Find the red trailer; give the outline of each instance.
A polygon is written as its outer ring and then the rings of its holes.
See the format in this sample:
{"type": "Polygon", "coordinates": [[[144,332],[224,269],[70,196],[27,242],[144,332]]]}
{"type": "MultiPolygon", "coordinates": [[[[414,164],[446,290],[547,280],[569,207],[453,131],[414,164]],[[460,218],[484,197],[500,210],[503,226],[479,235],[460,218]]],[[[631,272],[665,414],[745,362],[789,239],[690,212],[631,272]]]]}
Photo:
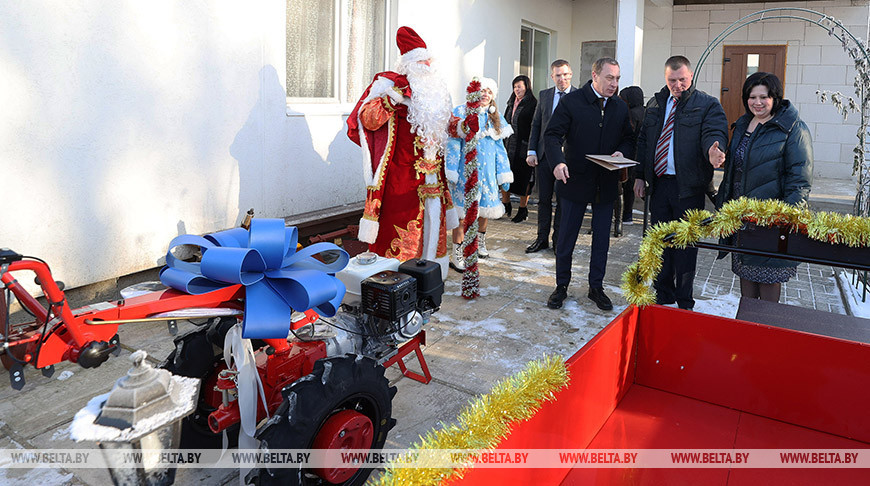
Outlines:
{"type": "MultiPolygon", "coordinates": [[[[803,449],[818,450],[870,448],[870,345],[734,319],[729,319],[655,305],[644,308],[629,307],[567,362],[572,381],[530,420],[519,424],[498,449],[605,450],[699,450],[803,449]]],[[[588,467],[473,469],[466,473],[463,484],[581,484],[585,485],[738,484],[869,484],[870,470],[854,468],[746,468],[723,464],[719,467],[633,468],[629,466],[601,468],[588,467]]]]}
{"type": "MultiPolygon", "coordinates": [[[[610,485],[666,485],[870,484],[870,449],[870,321],[769,302],[743,299],[736,320],[656,305],[642,307],[630,306],[566,362],[571,382],[527,422],[514,424],[513,432],[497,446],[499,450],[634,451],[739,451],[767,458],[748,457],[741,463],[686,464],[667,453],[673,464],[588,466],[589,457],[560,467],[498,468],[484,467],[467,470],[461,484],[610,485]],[[837,457],[822,455],[831,450],[849,451],[863,468],[836,463],[837,457]],[[795,456],[781,456],[778,451],[807,451],[805,464],[794,466],[795,456]]],[[[772,248],[736,249],[741,252],[783,257],[801,261],[822,261],[815,250],[802,251],[806,237],[763,228],[775,238],[772,248]]],[[[869,253],[866,248],[826,249],[824,262],[866,270],[869,253]]],[[[698,247],[735,250],[717,245],[698,242],[698,247]]]]}

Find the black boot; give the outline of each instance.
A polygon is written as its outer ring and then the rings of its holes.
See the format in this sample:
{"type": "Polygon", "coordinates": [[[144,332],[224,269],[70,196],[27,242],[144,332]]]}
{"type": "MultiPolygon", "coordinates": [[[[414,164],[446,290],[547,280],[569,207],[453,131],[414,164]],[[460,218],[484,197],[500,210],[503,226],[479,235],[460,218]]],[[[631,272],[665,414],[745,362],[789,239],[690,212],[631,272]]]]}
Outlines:
{"type": "Polygon", "coordinates": [[[512,206],[511,202],[505,202],[507,203],[503,203],[506,217],[510,218],[512,211],[512,206]]]}
{"type": "Polygon", "coordinates": [[[561,308],[564,301],[567,297],[567,285],[557,285],[555,289],[549,297],[548,299],[547,306],[551,309],[557,309],[561,308]]]}
{"type": "Polygon", "coordinates": [[[515,223],[519,223],[526,220],[528,216],[528,211],[527,207],[521,207],[520,206],[516,215],[511,221],[515,223]]]}
{"type": "Polygon", "coordinates": [[[534,253],[549,247],[548,242],[546,238],[541,238],[539,237],[530,245],[526,248],[525,253],[534,253]]]}

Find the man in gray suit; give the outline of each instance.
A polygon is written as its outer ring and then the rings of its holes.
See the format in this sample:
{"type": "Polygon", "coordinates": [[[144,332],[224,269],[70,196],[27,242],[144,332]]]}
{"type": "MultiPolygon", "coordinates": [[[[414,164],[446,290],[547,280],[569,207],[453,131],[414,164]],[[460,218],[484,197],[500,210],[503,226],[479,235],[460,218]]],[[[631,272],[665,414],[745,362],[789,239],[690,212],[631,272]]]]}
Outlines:
{"type": "MultiPolygon", "coordinates": [[[[552,114],[559,102],[565,94],[575,91],[575,87],[571,85],[572,73],[571,67],[567,61],[560,59],[551,63],[551,77],[555,83],[555,87],[541,90],[532,123],[528,149],[527,164],[536,168],[535,176],[539,194],[537,239],[526,249],[526,253],[532,253],[549,248],[549,235],[553,213],[552,204],[555,182],[553,171],[548,162],[544,147],[544,135],[552,114]]],[[[552,239],[554,248],[558,237],[560,214],[560,207],[557,201],[553,225],[553,234],[552,239]]]]}

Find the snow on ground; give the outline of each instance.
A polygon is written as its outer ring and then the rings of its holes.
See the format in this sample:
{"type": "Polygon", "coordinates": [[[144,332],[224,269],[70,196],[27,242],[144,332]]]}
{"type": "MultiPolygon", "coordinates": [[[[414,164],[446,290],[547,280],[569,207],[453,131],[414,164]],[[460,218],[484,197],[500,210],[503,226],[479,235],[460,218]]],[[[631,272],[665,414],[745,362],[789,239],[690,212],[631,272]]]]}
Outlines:
{"type": "Polygon", "coordinates": [[[730,318],[735,318],[740,298],[738,295],[729,293],[715,296],[713,299],[707,299],[695,298],[695,304],[694,311],[707,314],[730,318]]]}
{"type": "MultiPolygon", "coordinates": [[[[40,484],[58,486],[69,484],[73,484],[74,477],[73,473],[64,473],[56,469],[44,469],[40,468],[28,469],[18,469],[0,468],[0,484],[7,486],[32,486],[36,484],[40,484]]],[[[74,484],[81,484],[77,482],[74,484]]]]}
{"type": "Polygon", "coordinates": [[[70,434],[70,427],[60,427],[53,432],[51,439],[52,441],[59,440],[63,440],[69,438],[70,434]]]}
{"type": "Polygon", "coordinates": [[[73,372],[69,370],[65,370],[58,375],[57,380],[62,381],[64,381],[73,376],[74,374],[73,372]]]}
{"type": "MultiPolygon", "coordinates": [[[[837,276],[847,306],[852,315],[863,318],[870,318],[870,294],[865,302],[862,302],[863,286],[856,287],[852,284],[850,276],[846,272],[838,271],[837,276]]],[[[870,293],[870,288],[867,292],[870,293]]]]}
{"type": "MultiPolygon", "coordinates": [[[[75,480],[73,473],[69,473],[61,470],[48,468],[18,468],[0,467],[0,485],[7,486],[31,486],[43,484],[43,485],[60,486],[71,484],[82,484],[75,480]]],[[[26,449],[13,439],[8,438],[9,450],[34,451],[26,449]]],[[[0,425],[6,425],[1,420],[0,425]]]]}
{"type": "Polygon", "coordinates": [[[464,334],[477,337],[487,337],[495,333],[501,334],[505,335],[507,329],[505,325],[505,320],[500,318],[491,318],[474,321],[462,320],[455,319],[445,314],[439,314],[438,318],[439,322],[452,322],[456,324],[455,329],[460,331],[464,334]]]}

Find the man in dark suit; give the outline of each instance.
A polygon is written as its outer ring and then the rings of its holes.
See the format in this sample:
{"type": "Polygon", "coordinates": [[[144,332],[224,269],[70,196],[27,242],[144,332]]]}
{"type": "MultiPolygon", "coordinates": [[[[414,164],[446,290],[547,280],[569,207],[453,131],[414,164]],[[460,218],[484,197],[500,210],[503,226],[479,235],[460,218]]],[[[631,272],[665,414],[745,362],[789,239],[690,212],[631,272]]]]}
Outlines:
{"type": "Polygon", "coordinates": [[[631,149],[633,138],[628,107],[617,95],[620,72],[618,62],[611,58],[600,58],[593,64],[592,80],[577,91],[564,96],[555,110],[545,133],[545,148],[557,185],[559,203],[562,207],[559,236],[556,245],[556,288],[548,300],[548,307],[558,309],[567,296],[567,288],[571,278],[572,254],[587,205],[592,204],[592,241],[589,276],[589,297],[601,310],[612,310],[612,303],[602,290],[609,246],[610,221],[618,191],[619,171],[610,171],[587,159],[586,155],[598,155],[607,154],[620,156],[631,149]]]}
{"type": "MultiPolygon", "coordinates": [[[[714,168],[722,164],[725,155],[717,149],[727,145],[727,119],[722,107],[717,99],[695,88],[692,83],[693,75],[689,60],[682,56],[673,56],[665,62],[666,86],[648,102],[637,145],[637,159],[640,164],[636,169],[635,195],[641,197],[648,194],[652,224],[679,219],[690,209],[703,209],[705,195],[710,187],[714,168]]],[[[682,250],[667,248],[664,252],[662,269],[654,283],[657,304],[676,304],[683,309],[694,309],[693,286],[698,248],[691,247],[682,250]]]]}
{"type": "Polygon", "coordinates": [[[547,162],[547,153],[545,149],[544,136],[552,114],[562,97],[578,89],[571,85],[572,73],[571,67],[567,61],[560,59],[551,63],[551,77],[555,83],[554,87],[539,91],[539,101],[534,113],[529,140],[528,155],[526,161],[529,166],[536,167],[535,177],[539,195],[537,237],[535,241],[526,249],[526,253],[533,253],[549,247],[549,237],[551,225],[551,217],[553,220],[553,236],[552,240],[555,247],[559,231],[560,207],[557,201],[554,219],[553,214],[552,200],[554,191],[555,179],[551,168],[547,162]]]}

